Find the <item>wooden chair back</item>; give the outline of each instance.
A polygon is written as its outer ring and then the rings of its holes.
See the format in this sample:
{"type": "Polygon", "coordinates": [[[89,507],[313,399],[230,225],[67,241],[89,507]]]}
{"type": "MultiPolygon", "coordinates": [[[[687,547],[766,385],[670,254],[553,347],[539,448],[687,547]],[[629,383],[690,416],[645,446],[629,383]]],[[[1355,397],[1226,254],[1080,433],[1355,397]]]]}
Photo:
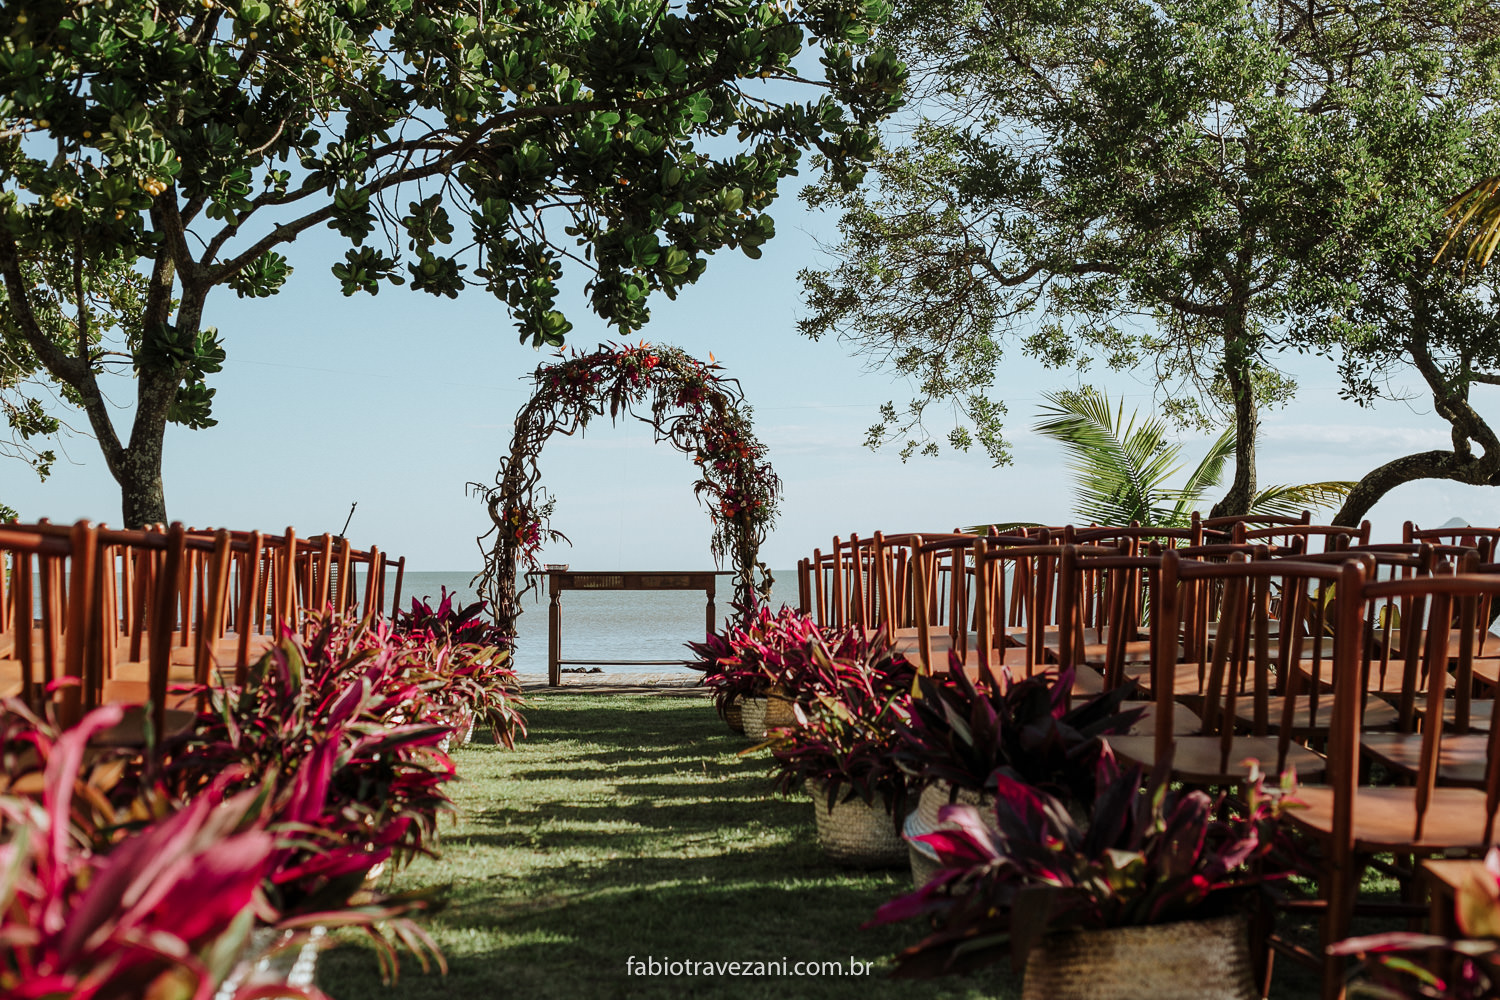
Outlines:
{"type": "MultiPolygon", "coordinates": [[[[1303,626],[1313,605],[1312,620],[1318,624],[1327,602],[1323,595],[1343,579],[1344,566],[1306,560],[1255,558],[1239,551],[1223,562],[1189,560],[1170,550],[1163,553],[1153,636],[1153,691],[1157,706],[1155,735],[1157,760],[1166,759],[1172,744],[1171,716],[1178,662],[1202,663],[1202,732],[1220,737],[1220,771],[1228,771],[1238,718],[1251,718],[1251,736],[1266,736],[1275,725],[1278,735],[1276,772],[1284,766],[1294,733],[1299,700],[1306,698],[1309,717],[1317,717],[1317,685],[1304,687],[1292,666],[1300,657],[1309,636],[1303,626]],[[1205,605],[1205,591],[1216,591],[1218,620],[1211,639],[1192,625],[1192,616],[1205,605]],[[1271,717],[1271,695],[1279,691],[1283,696],[1278,720],[1271,717]]],[[[1352,643],[1348,636],[1334,635],[1334,655],[1352,643]]]]}
{"type": "MultiPolygon", "coordinates": [[[[1360,639],[1353,652],[1359,653],[1365,638],[1364,621],[1377,615],[1379,607],[1400,604],[1408,621],[1421,628],[1422,641],[1411,645],[1420,683],[1414,686],[1424,699],[1427,719],[1441,719],[1449,682],[1450,660],[1456,659],[1460,671],[1471,670],[1476,644],[1468,639],[1475,629],[1480,606],[1500,595],[1500,575],[1471,572],[1478,564],[1472,561],[1459,572],[1387,579],[1367,580],[1361,563],[1346,564],[1339,613],[1339,628],[1355,630],[1360,639]],[[1459,634],[1455,659],[1451,641],[1455,630],[1459,634]]],[[[1359,743],[1362,720],[1362,679],[1363,655],[1341,656],[1336,667],[1341,673],[1335,683],[1335,726],[1329,737],[1330,783],[1334,790],[1335,848],[1352,854],[1354,846],[1349,837],[1356,789],[1359,781],[1359,743]]],[[[1451,737],[1446,726],[1423,725],[1411,816],[1407,817],[1413,845],[1421,841],[1434,800],[1444,740],[1451,737]]],[[[1496,808],[1500,803],[1500,727],[1490,728],[1483,781],[1486,817],[1482,843],[1493,841],[1496,808]]]]}
{"type": "Polygon", "coordinates": [[[84,605],[61,601],[62,588],[53,584],[67,578],[75,547],[89,542],[73,529],[66,535],[30,530],[22,525],[0,526],[0,574],[5,586],[3,596],[5,629],[0,635],[0,690],[20,697],[34,710],[39,710],[48,686],[67,672],[63,664],[65,635],[83,635],[88,628],[80,616],[88,610],[84,605]]]}
{"type": "Polygon", "coordinates": [[[1243,523],[1234,526],[1232,539],[1237,542],[1259,542],[1286,548],[1297,547],[1304,553],[1335,551],[1352,546],[1369,545],[1371,528],[1370,522],[1366,520],[1357,527],[1303,523],[1291,525],[1251,527],[1243,523]]]}
{"type": "Polygon", "coordinates": [[[1121,547],[1064,545],[1058,569],[1059,609],[1057,615],[1060,637],[1058,656],[1059,664],[1078,666],[1096,662],[1104,677],[1104,690],[1112,690],[1126,683],[1127,649],[1133,644],[1151,641],[1163,557],[1160,552],[1142,554],[1132,548],[1133,539],[1121,539],[1121,547]],[[1083,652],[1090,646],[1086,638],[1088,628],[1094,630],[1103,649],[1097,661],[1090,660],[1083,652]]]}

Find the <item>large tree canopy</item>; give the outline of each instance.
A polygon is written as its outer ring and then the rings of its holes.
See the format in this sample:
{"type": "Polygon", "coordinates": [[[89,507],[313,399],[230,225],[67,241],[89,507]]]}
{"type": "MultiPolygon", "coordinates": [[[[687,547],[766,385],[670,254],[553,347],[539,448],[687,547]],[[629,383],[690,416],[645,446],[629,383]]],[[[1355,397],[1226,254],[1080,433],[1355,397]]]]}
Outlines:
{"type": "Polygon", "coordinates": [[[1007,345],[1058,368],[1150,366],[1167,394],[1164,410],[1189,422],[1204,415],[1201,402],[1234,414],[1235,480],[1215,513],[1244,513],[1256,492],[1255,443],[1259,407],[1295,389],[1276,364],[1281,350],[1322,351],[1339,358],[1364,279],[1376,258],[1421,262],[1455,175],[1494,150],[1493,4],[1362,1],[1337,5],[1237,0],[989,0],[985,4],[917,1],[903,8],[891,40],[912,68],[918,116],[909,140],[880,158],[871,188],[852,192],[828,184],[810,191],[810,201],[842,211],[835,267],[806,273],[809,335],[837,334],[917,380],[920,395],[903,414],[890,404],[871,441],[903,433],[908,451],[922,444],[921,412],[934,400],[955,400],[972,420],[951,435],[960,447],[977,438],[998,462],[1007,460],[1002,402],[989,396],[1007,345]]]}
{"type": "Polygon", "coordinates": [[[224,361],[224,346],[204,320],[208,293],[225,284],[241,297],[274,295],[291,274],[283,246],[317,226],[336,230],[349,244],[332,273],[348,295],[399,283],[443,297],[481,286],[510,307],[524,342],[560,345],[571,324],[556,306],[563,271],[581,272],[592,311],[627,333],[646,323],[651,293],[673,294],[703,273],[708,254],[735,247],[754,257],[775,229],[767,210],[804,149],[818,150],[835,185],[856,180],[877,146],[872,126],[899,106],[904,69],[869,40],[887,13],[883,0],[813,0],[791,4],[713,0],[37,0],[0,6],[0,334],[6,341],[0,384],[16,414],[31,405],[15,388],[19,376],[43,371],[82,410],[122,491],[127,525],[165,519],[160,454],[165,423],[211,424],[211,376],[224,361]],[[136,402],[128,435],[114,428],[98,379],[113,360],[135,372],[136,402]],[[822,72],[804,76],[792,60],[821,62],[822,72]]]}

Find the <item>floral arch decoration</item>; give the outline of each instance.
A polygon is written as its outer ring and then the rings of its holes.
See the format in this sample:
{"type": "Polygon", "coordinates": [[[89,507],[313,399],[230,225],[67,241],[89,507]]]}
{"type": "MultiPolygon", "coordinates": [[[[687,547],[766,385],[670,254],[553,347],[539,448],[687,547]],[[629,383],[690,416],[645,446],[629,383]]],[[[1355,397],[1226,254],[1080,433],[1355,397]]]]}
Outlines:
{"type": "Polygon", "coordinates": [[[481,595],[489,600],[498,625],[512,635],[521,597],[537,585],[534,580],[517,590],[517,568],[539,569],[538,555],[544,542],[568,539],[549,524],[554,501],[540,484],[538,457],[552,434],[581,434],[592,419],[607,413],[613,423],[628,415],[652,425],[656,442],[666,442],[690,456],[701,472],[693,491],[707,506],[714,525],[710,548],[717,566],[728,556],[734,561],[736,605],[750,610],[768,597],[773,578],[758,555],[779,507],[781,483],[766,460],[766,448],[751,432],[750,411],[737,380],[723,376],[719,364],[697,360],[679,348],[642,343],[637,346],[604,344],[591,353],[559,353],[557,361],[540,365],[533,374],[533,396],[518,414],[509,456],[503,459],[493,485],[469,484],[485,501],[493,525],[478,541],[487,563],[479,579],[481,595]]]}

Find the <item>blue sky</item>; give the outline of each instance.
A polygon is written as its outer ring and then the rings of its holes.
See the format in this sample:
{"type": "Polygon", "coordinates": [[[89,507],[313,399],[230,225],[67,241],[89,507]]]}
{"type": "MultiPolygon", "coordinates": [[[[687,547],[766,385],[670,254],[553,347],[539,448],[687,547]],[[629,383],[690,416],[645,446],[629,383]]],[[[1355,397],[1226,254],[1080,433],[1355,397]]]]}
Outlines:
{"type": "MultiPolygon", "coordinates": [[[[525,377],[549,355],[521,345],[502,304],[475,290],[455,301],[390,287],[375,297],[344,298],[327,268],[341,254],[336,240],[309,233],[289,253],[297,270],[282,295],[246,301],[221,288],[210,299],[205,321],[220,328],[229,356],[224,372],[211,378],[219,426],[201,432],[169,427],[165,473],[169,514],[191,524],[278,530],[292,524],[303,535],[341,528],[353,501],[359,502],[348,534],[360,546],[373,542],[424,570],[473,569],[482,563],[474,538],[487,528],[487,516],[464,484],[492,480],[527,392],[525,377]]],[[[999,376],[999,392],[1009,405],[1014,465],[996,470],[980,452],[901,461],[893,449],[871,453],[861,443],[881,401],[908,399],[907,386],[865,366],[836,341],[810,342],[795,331],[801,308],[797,270],[823,262],[816,243],[836,236],[833,217],[809,214],[794,197],[795,177],[773,210],[779,232],[758,262],[729,251],[711,260],[706,275],[675,302],[657,299],[644,338],[717,358],[742,384],[785,490],[781,518],[763,553],[773,567],[786,567],[838,533],[946,529],[983,520],[1056,520],[1068,516],[1068,481],[1059,447],[1028,433],[1042,392],[1077,383],[1072,373],[1048,371],[1012,352],[999,376]]],[[[709,566],[709,518],[690,493],[694,466],[669,447],[652,445],[646,425],[612,427],[603,419],[580,439],[553,438],[542,459],[543,480],[558,498],[554,522],[574,543],[546,557],[581,568],[693,568],[709,566]]],[[[1428,395],[1366,411],[1339,400],[1332,366],[1302,366],[1300,395],[1288,408],[1264,414],[1259,448],[1261,484],[1357,477],[1385,460],[1422,448],[1446,447],[1446,425],[1432,414],[1428,395]]],[[[16,462],[0,466],[0,497],[28,518],[119,520],[118,492],[91,440],[75,436],[45,485],[16,462]]],[[[1456,515],[1476,524],[1500,524],[1500,492],[1429,481],[1393,491],[1370,515],[1378,535],[1397,538],[1404,518],[1435,526],[1456,515]]],[[[1152,389],[1146,375],[1095,380],[1117,397],[1149,409],[1152,389]]],[[[588,349],[613,333],[575,303],[569,344],[588,349]]],[[[1475,403],[1495,413],[1498,390],[1476,388],[1475,403]]],[[[1207,440],[1189,437],[1186,452],[1195,461],[1207,440]]],[[[132,394],[122,381],[113,398],[127,404],[132,394]]]]}

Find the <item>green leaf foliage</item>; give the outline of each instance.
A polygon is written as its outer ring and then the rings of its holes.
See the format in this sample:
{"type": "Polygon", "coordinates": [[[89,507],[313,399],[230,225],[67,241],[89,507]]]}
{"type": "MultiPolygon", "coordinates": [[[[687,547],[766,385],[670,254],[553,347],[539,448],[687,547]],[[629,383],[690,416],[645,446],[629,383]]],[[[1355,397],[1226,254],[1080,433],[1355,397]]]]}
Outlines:
{"type": "MultiPolygon", "coordinates": [[[[711,255],[727,248],[755,257],[775,232],[770,213],[781,183],[815,150],[834,184],[852,185],[876,153],[876,125],[901,106],[906,68],[876,41],[890,9],[876,2],[703,2],[669,6],[643,0],[437,0],[414,5],[410,0],[155,0],[29,0],[0,7],[0,269],[8,344],[23,343],[41,371],[84,402],[106,458],[118,474],[129,448],[115,436],[86,352],[65,335],[66,314],[45,325],[26,269],[40,259],[115,261],[139,274],[146,288],[134,315],[119,318],[151,335],[115,344],[136,359],[140,428],[161,426],[187,403],[178,393],[213,289],[225,284],[245,298],[275,294],[291,276],[283,247],[311,228],[332,230],[349,243],[343,262],[329,262],[345,295],[401,283],[444,298],[480,287],[506,304],[523,343],[559,345],[572,325],[557,306],[564,265],[598,317],[625,333],[645,325],[656,293],[672,297],[702,274],[711,255]],[[819,53],[824,67],[793,65],[819,53]]],[[[60,281],[51,300],[76,311],[70,281],[60,281]]]]}
{"type": "MultiPolygon", "coordinates": [[[[1500,77],[1492,71],[1498,43],[1488,6],[1456,3],[1307,5],[1269,0],[1004,0],[982,4],[917,0],[901,6],[885,39],[912,68],[914,113],[900,140],[877,156],[868,186],[854,191],[823,183],[805,193],[809,204],[839,213],[840,234],[827,267],[804,271],[807,336],[835,335],[914,382],[916,400],[884,410],[869,442],[902,441],[905,451],[935,449],[921,421],[933,401],[953,402],[980,433],[997,464],[1007,458],[994,379],[1011,351],[1061,371],[1142,370],[1157,382],[1172,420],[1203,428],[1236,411],[1252,426],[1258,409],[1288,397],[1295,387],[1280,370],[1286,351],[1324,355],[1337,367],[1374,340],[1386,365],[1417,363],[1395,336],[1377,336],[1348,315],[1373,290],[1386,313],[1411,307],[1407,297],[1371,289],[1374,272],[1419,277],[1434,252],[1447,199],[1500,157],[1500,77]]],[[[1252,461],[1247,440],[1236,455],[1236,468],[1252,461]]]]}

